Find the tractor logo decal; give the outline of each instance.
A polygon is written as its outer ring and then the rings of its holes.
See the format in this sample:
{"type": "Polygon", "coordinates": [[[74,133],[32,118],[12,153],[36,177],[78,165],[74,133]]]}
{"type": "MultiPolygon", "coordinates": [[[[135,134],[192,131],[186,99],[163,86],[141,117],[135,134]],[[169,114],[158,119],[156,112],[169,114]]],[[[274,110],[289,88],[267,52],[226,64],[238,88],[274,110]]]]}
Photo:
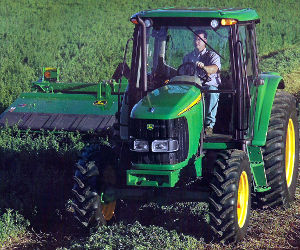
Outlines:
{"type": "Polygon", "coordinates": [[[102,106],[107,104],[107,101],[105,100],[99,100],[97,101],[96,101],[92,104],[95,105],[101,105],[102,106]]]}
{"type": "Polygon", "coordinates": [[[154,128],[154,124],[147,124],[147,130],[153,130],[154,128]]]}

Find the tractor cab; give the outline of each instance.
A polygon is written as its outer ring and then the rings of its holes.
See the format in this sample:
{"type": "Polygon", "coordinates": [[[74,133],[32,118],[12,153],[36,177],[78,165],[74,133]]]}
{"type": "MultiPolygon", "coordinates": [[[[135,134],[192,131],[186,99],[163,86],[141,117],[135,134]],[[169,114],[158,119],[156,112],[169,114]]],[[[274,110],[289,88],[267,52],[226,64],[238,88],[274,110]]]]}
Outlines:
{"type": "Polygon", "coordinates": [[[254,87],[258,82],[258,74],[256,44],[255,25],[259,20],[255,11],[250,9],[232,9],[228,10],[214,9],[170,9],[166,10],[159,10],[143,11],[132,16],[131,21],[135,24],[133,52],[131,70],[129,98],[131,108],[143,98],[153,91],[157,93],[170,85],[179,86],[176,91],[171,87],[172,91],[179,92],[188,86],[194,86],[202,91],[202,97],[205,98],[205,93],[212,92],[219,93],[219,102],[214,133],[229,135],[238,140],[244,139],[249,129],[250,102],[255,92],[254,87]],[[207,53],[203,57],[214,57],[213,60],[203,59],[218,65],[218,72],[210,74],[196,65],[196,59],[197,55],[192,58],[192,53],[201,55],[197,49],[195,39],[202,39],[198,36],[199,31],[205,32],[205,49],[207,53]],[[213,83],[218,89],[208,91],[205,86],[213,83]]]}
{"type": "Polygon", "coordinates": [[[177,82],[183,82],[200,85],[199,87],[208,83],[209,81],[209,76],[205,70],[202,70],[196,66],[195,57],[188,61],[187,56],[195,54],[201,58],[201,54],[195,46],[195,39],[199,39],[197,32],[201,31],[206,32],[207,37],[206,48],[203,50],[213,51],[223,67],[218,70],[217,74],[231,76],[230,67],[229,36],[230,29],[226,26],[221,27],[218,32],[205,22],[201,24],[194,23],[181,22],[171,25],[166,21],[157,21],[157,26],[153,27],[149,27],[146,40],[147,42],[147,71],[149,91],[167,84],[171,84],[177,82]]]}

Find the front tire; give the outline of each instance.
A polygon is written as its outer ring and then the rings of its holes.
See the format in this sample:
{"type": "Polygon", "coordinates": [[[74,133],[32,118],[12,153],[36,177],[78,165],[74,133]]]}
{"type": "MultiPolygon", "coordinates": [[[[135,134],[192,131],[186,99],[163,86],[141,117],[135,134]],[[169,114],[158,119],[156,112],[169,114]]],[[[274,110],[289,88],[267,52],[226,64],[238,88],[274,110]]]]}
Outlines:
{"type": "Polygon", "coordinates": [[[251,173],[249,160],[245,152],[238,150],[227,150],[218,153],[214,168],[210,185],[210,195],[209,199],[210,215],[210,224],[215,240],[226,242],[238,242],[245,236],[249,222],[251,209],[251,173]]]}
{"type": "Polygon", "coordinates": [[[102,200],[102,195],[106,187],[116,184],[115,165],[115,156],[113,151],[110,147],[102,145],[91,145],[84,149],[81,155],[81,158],[76,165],[76,169],[74,177],[74,185],[72,190],[74,195],[73,205],[75,218],[85,227],[91,229],[96,229],[102,225],[106,225],[107,221],[111,220],[114,215],[116,204],[116,200],[109,203],[104,203],[102,200]]]}
{"type": "Polygon", "coordinates": [[[257,207],[274,207],[280,205],[288,206],[290,202],[294,199],[298,176],[299,150],[299,129],[296,106],[296,100],[292,95],[282,91],[278,91],[275,96],[272,108],[270,120],[267,135],[266,144],[263,148],[263,154],[265,166],[265,170],[268,184],[271,188],[269,191],[255,194],[256,198],[257,207]]]}

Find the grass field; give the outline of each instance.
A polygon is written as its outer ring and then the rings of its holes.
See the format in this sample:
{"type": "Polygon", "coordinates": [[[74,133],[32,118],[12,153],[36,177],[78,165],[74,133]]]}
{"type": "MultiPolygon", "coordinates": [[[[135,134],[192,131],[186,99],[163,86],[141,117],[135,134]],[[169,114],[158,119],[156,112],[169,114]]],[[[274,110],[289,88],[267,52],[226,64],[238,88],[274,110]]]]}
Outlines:
{"type": "Polygon", "coordinates": [[[206,237],[207,227],[205,223],[205,213],[206,209],[202,204],[186,203],[178,203],[167,206],[158,206],[154,204],[149,204],[142,206],[132,206],[123,208],[123,216],[120,221],[110,226],[102,227],[96,232],[89,235],[81,230],[76,229],[74,222],[68,216],[58,223],[52,224],[49,230],[37,233],[31,230],[23,231],[22,237],[16,238],[6,242],[5,246],[9,248],[14,247],[18,249],[117,249],[263,249],[283,249],[300,248],[300,185],[298,184],[296,196],[296,201],[288,208],[279,208],[271,210],[253,210],[251,216],[250,224],[246,238],[237,244],[226,245],[209,243],[203,243],[206,237]]]}
{"type": "MultiPolygon", "coordinates": [[[[87,142],[80,134],[58,134],[44,132],[33,137],[28,133],[22,134],[16,129],[0,130],[0,247],[23,248],[68,248],[147,249],[246,248],[288,248],[300,245],[300,203],[299,182],[295,202],[290,208],[264,211],[254,210],[246,239],[237,245],[226,246],[203,243],[205,228],[205,205],[181,203],[162,207],[151,204],[140,206],[134,206],[134,213],[126,206],[120,221],[111,226],[100,228],[98,232],[88,236],[76,228],[69,211],[68,201],[71,195],[73,168],[77,155],[87,142]]],[[[39,78],[42,66],[58,66],[61,70],[62,81],[97,82],[111,77],[117,64],[122,60],[124,47],[133,30],[133,26],[129,21],[130,15],[141,10],[165,6],[250,7],[255,8],[261,17],[261,22],[258,26],[258,34],[260,65],[261,71],[276,71],[284,76],[287,90],[300,98],[300,27],[299,22],[300,5],[298,0],[263,0],[259,1],[243,0],[218,0],[212,1],[170,0],[146,1],[96,0],[1,0],[0,8],[0,113],[23,91],[29,91],[31,82],[39,78]]]]}
{"type": "MultiPolygon", "coordinates": [[[[20,0],[16,1],[2,0],[0,4],[0,53],[1,57],[0,64],[0,111],[6,107],[23,91],[29,89],[30,83],[38,78],[43,66],[57,66],[61,69],[62,81],[72,81],[95,82],[110,78],[121,59],[126,42],[133,32],[133,25],[128,21],[131,15],[141,10],[166,6],[172,6],[241,7],[251,7],[256,9],[261,18],[261,23],[258,27],[258,39],[260,55],[264,56],[288,48],[296,48],[300,41],[299,35],[300,27],[297,18],[300,8],[297,0],[264,0],[260,1],[234,0],[199,1],[183,0],[172,1],[160,0],[155,2],[148,0],[139,2],[135,1],[105,0],[56,0],[20,0]]],[[[290,65],[285,71],[293,70],[298,65],[290,65]]],[[[273,70],[277,70],[276,63],[272,65],[273,70]]]]}

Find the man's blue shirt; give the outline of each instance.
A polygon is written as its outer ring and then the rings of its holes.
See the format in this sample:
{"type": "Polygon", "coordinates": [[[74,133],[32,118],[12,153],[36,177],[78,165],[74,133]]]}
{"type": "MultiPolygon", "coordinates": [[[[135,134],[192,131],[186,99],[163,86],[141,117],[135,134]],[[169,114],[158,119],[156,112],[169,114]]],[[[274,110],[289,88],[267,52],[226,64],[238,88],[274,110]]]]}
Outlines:
{"type": "Polygon", "coordinates": [[[210,85],[218,87],[221,82],[219,71],[221,70],[221,64],[219,55],[212,51],[210,51],[205,48],[205,49],[200,52],[196,49],[191,52],[185,56],[184,55],[183,62],[183,63],[190,62],[196,63],[198,61],[204,63],[204,66],[216,65],[218,68],[219,69],[217,73],[213,74],[210,75],[211,81],[205,83],[206,85],[210,85]]]}

